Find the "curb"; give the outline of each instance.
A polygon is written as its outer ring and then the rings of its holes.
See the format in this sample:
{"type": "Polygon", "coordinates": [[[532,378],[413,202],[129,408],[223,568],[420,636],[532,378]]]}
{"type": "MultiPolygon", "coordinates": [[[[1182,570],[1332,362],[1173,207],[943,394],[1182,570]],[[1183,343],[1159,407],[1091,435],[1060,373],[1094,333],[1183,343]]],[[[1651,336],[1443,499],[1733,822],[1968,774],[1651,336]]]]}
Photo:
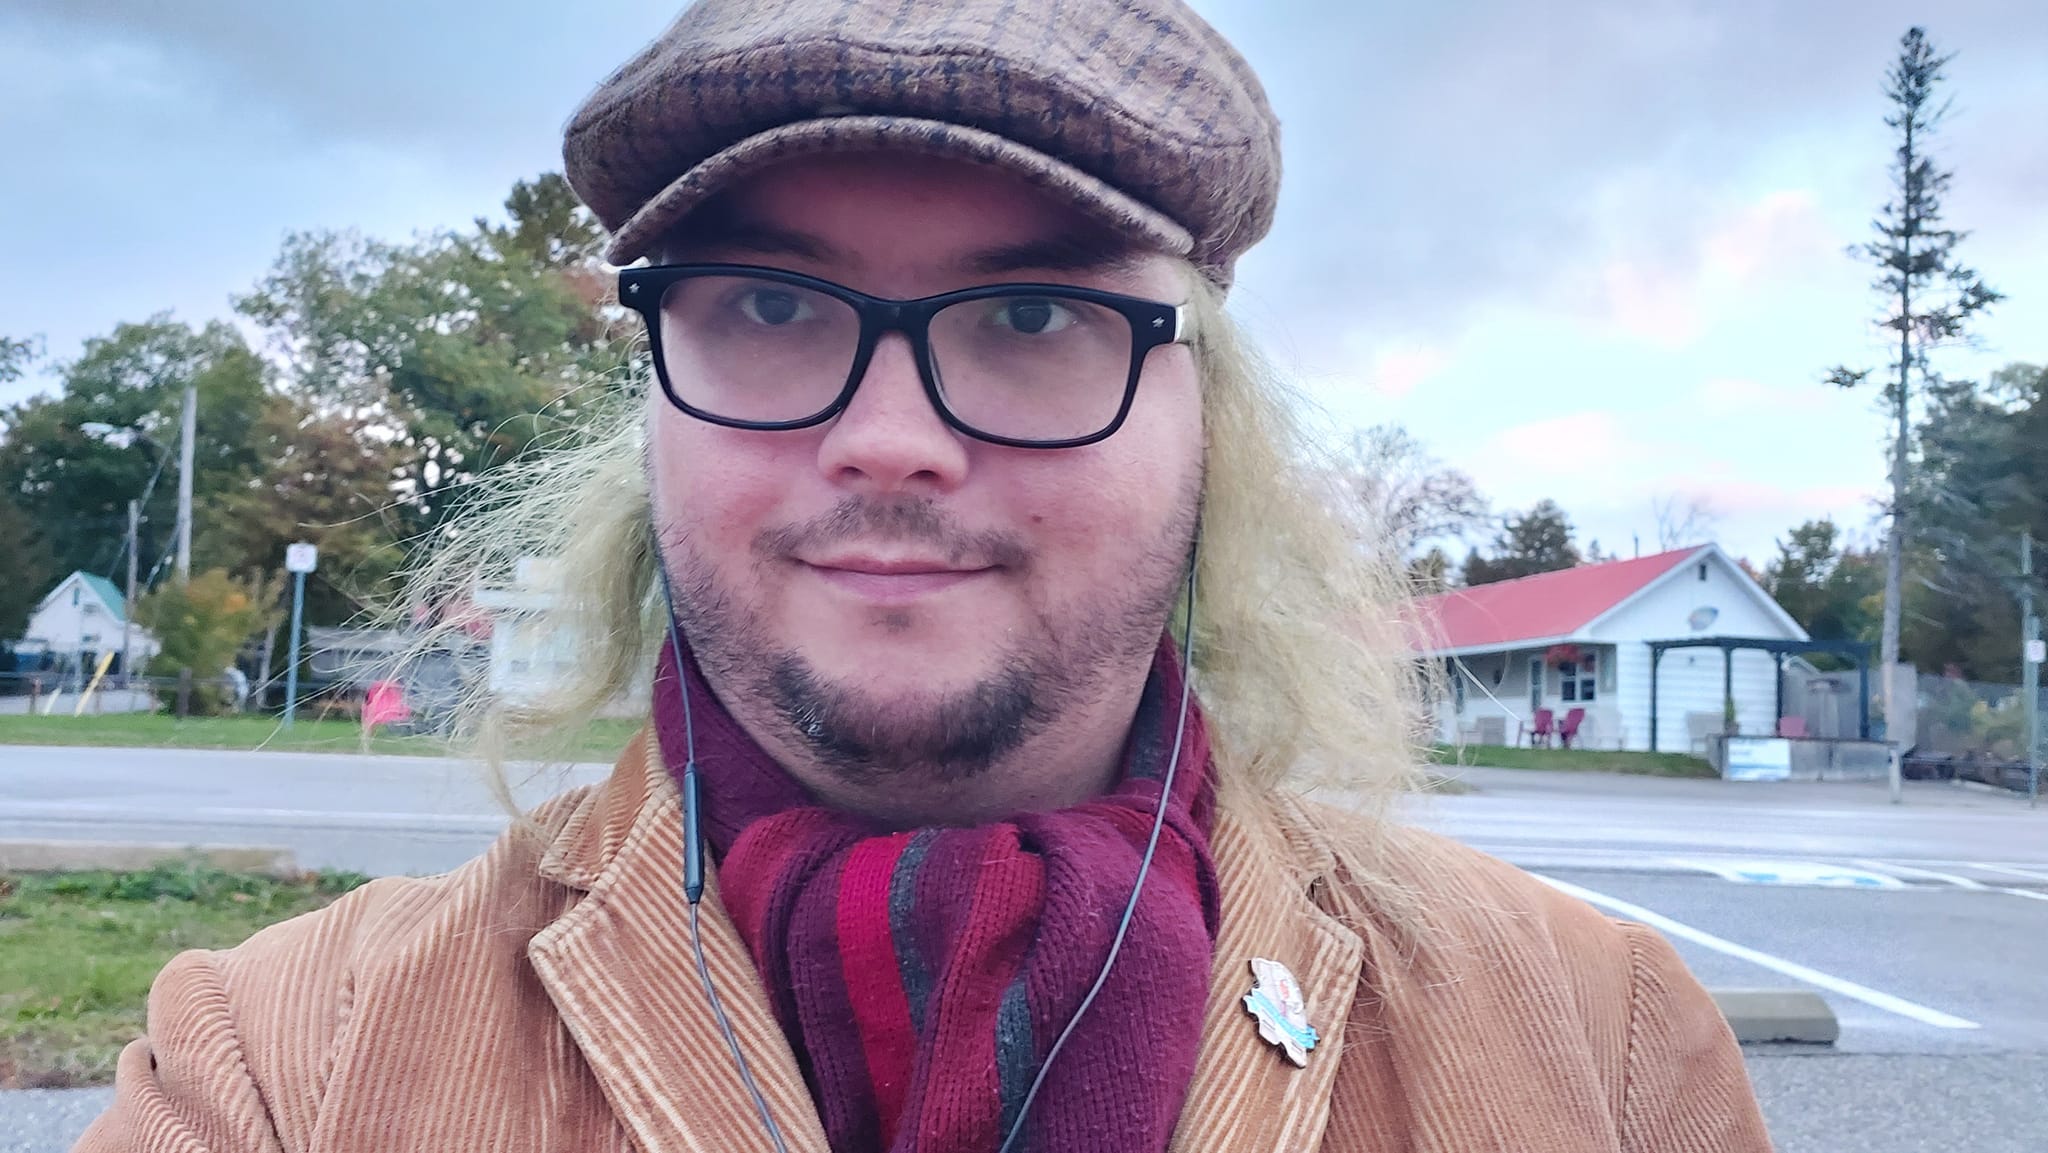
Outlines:
{"type": "Polygon", "coordinates": [[[299,874],[293,850],[282,848],[210,845],[133,844],[76,841],[0,841],[0,874],[89,870],[142,871],[164,863],[182,864],[194,862],[225,871],[255,873],[281,878],[299,874]]]}
{"type": "Polygon", "coordinates": [[[1710,993],[1740,1043],[1747,1044],[1790,1042],[1832,1046],[1840,1037],[1839,1023],[1833,1011],[1817,993],[1793,989],[1712,989],[1710,993]]]}

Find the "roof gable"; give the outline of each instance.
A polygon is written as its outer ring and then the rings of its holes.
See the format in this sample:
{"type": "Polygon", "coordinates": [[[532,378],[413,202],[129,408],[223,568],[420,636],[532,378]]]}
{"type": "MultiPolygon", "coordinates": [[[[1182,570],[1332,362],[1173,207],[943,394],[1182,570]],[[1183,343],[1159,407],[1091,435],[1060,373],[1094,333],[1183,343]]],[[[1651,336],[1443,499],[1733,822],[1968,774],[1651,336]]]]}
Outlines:
{"type": "Polygon", "coordinates": [[[1426,598],[1418,605],[1429,650],[1445,652],[1505,647],[1522,642],[1539,642],[1569,637],[1712,547],[1700,546],[1633,559],[1592,565],[1457,590],[1426,598]]]}
{"type": "Polygon", "coordinates": [[[48,606],[76,581],[89,595],[96,597],[117,622],[126,622],[125,596],[110,580],[78,569],[58,583],[39,603],[38,610],[48,606]]]}

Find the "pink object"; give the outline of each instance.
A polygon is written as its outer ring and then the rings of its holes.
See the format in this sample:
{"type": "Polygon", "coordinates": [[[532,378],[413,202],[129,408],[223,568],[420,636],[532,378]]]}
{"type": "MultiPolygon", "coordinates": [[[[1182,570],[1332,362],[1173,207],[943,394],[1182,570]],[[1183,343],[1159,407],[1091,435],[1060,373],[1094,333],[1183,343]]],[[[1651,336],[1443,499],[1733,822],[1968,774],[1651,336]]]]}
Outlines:
{"type": "Polygon", "coordinates": [[[1568,711],[1557,731],[1557,735],[1562,747],[1570,748],[1577,735],[1586,715],[1586,709],[1579,707],[1574,707],[1568,711]]]}
{"type": "Polygon", "coordinates": [[[1535,711],[1533,725],[1526,722],[1522,725],[1521,731],[1530,737],[1530,747],[1548,747],[1554,732],[1554,711],[1548,708],[1541,708],[1535,711]]]}
{"type": "Polygon", "coordinates": [[[371,684],[368,689],[362,721],[366,727],[382,724],[403,723],[410,719],[410,711],[405,701],[402,685],[394,681],[379,681],[371,684]]]}
{"type": "Polygon", "coordinates": [[[1778,727],[1778,736],[1784,738],[1803,738],[1808,735],[1805,718],[1801,716],[1787,716],[1779,718],[1778,727]]]}

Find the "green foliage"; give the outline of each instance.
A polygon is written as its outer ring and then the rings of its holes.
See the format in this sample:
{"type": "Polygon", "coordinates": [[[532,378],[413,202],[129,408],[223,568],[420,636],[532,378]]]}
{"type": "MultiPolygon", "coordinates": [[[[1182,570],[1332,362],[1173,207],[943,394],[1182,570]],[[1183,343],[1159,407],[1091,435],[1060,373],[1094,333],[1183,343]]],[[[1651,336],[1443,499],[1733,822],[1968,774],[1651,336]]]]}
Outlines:
{"type": "MultiPolygon", "coordinates": [[[[1779,555],[1765,567],[1759,583],[1815,640],[1877,641],[1883,581],[1883,559],[1877,552],[1850,547],[1831,518],[1806,522],[1791,531],[1787,538],[1778,542],[1779,555]]],[[[1822,667],[1841,667],[1845,662],[1818,654],[1809,658],[1822,667]]]]}
{"type": "Polygon", "coordinates": [[[344,415],[366,436],[380,437],[395,455],[388,493],[405,497],[390,507],[402,534],[426,530],[445,519],[467,481],[573,419],[575,397],[590,378],[619,368],[629,342],[614,339],[618,318],[605,309],[608,286],[594,257],[598,233],[558,176],[516,186],[506,205],[512,223],[502,228],[480,221],[476,233],[439,236],[401,247],[336,233],[293,236],[270,273],[237,307],[266,330],[290,361],[290,382],[312,412],[344,415]]]}
{"type": "MultiPolygon", "coordinates": [[[[2048,540],[2048,369],[2016,362],[1994,373],[1986,384],[1938,381],[1917,431],[1920,461],[1908,489],[1908,517],[1915,526],[1907,564],[1909,578],[1903,644],[1905,657],[1929,672],[1952,672],[1974,680],[2014,683],[2019,679],[2019,535],[2031,530],[2037,545],[2048,540]]],[[[2036,574],[2045,567],[2037,554],[2036,574]]]]}
{"type": "Polygon", "coordinates": [[[146,871],[0,875],[0,1088],[60,1087],[108,1082],[120,1047],[141,1034],[148,987],[166,961],[187,948],[230,948],[264,926],[319,908],[366,881],[358,874],[322,873],[284,879],[228,873],[194,862],[171,862],[146,871]]]}
{"type": "MultiPolygon", "coordinates": [[[[154,634],[163,647],[149,665],[151,675],[175,675],[182,669],[191,669],[196,678],[214,678],[232,664],[241,647],[257,632],[276,605],[276,587],[237,581],[218,568],[198,575],[186,584],[167,583],[138,602],[136,619],[154,634]]],[[[217,686],[203,685],[194,692],[202,711],[218,711],[224,702],[217,686]]]]}
{"type": "Polygon", "coordinates": [[[105,575],[119,570],[130,500],[144,499],[141,555],[146,569],[171,546],[175,525],[175,467],[185,386],[196,385],[199,400],[194,487],[196,502],[240,484],[258,463],[249,436],[263,403],[267,370],[231,326],[217,322],[197,330],[161,314],[143,323],[118,325],[110,336],[89,339],[80,358],[60,368],[61,389],[57,396],[38,396],[0,411],[8,435],[0,447],[0,490],[11,495],[52,548],[57,572],[81,569],[105,575]]]}
{"type": "Polygon", "coordinates": [[[13,493],[0,490],[0,541],[7,545],[0,549],[0,643],[21,637],[36,606],[58,577],[55,555],[42,531],[21,507],[13,493]]]}
{"type": "Polygon", "coordinates": [[[17,339],[0,336],[0,383],[9,383],[19,379],[25,374],[40,354],[39,342],[27,339],[17,339]]]}
{"type": "Polygon", "coordinates": [[[1465,585],[1475,586],[1571,568],[1582,563],[1582,557],[1573,540],[1573,528],[1564,510],[1552,500],[1544,499],[1525,512],[1508,516],[1492,544],[1492,555],[1486,556],[1473,549],[1464,563],[1462,574],[1465,585]]]}

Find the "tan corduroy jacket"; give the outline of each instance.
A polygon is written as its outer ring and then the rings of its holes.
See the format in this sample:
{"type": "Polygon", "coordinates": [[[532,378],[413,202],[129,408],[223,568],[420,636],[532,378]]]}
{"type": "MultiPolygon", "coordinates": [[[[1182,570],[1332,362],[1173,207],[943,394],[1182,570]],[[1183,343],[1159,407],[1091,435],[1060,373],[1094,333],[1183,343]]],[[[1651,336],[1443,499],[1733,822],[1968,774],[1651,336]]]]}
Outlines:
{"type": "MultiPolygon", "coordinates": [[[[115,1102],[80,1140],[83,1151],[380,1153],[520,1150],[768,1153],[770,1146],[705,1000],[688,943],[677,791],[645,739],[636,739],[606,784],[565,794],[537,812],[543,836],[510,834],[483,856],[444,877],[377,880],[321,911],[267,929],[231,951],[185,953],[165,967],[150,996],[147,1036],[122,1053],[115,1102]]],[[[1224,908],[1198,1064],[1173,1149],[1345,1153],[1743,1153],[1770,1149],[1735,1041],[1712,1003],[1666,943],[1647,928],[1616,922],[1506,865],[1426,833],[1393,833],[1380,858],[1421,897],[1434,929],[1419,935],[1365,911],[1326,847],[1365,828],[1340,811],[1290,802],[1266,813],[1221,812],[1213,838],[1224,908]],[[1322,1042],[1298,1069],[1265,1043],[1242,1006],[1253,956],[1280,960],[1297,975],[1322,1042]]],[[[826,1153],[816,1110],[742,943],[710,890],[701,908],[708,963],[765,1096],[795,1153],[826,1153]]]]}

